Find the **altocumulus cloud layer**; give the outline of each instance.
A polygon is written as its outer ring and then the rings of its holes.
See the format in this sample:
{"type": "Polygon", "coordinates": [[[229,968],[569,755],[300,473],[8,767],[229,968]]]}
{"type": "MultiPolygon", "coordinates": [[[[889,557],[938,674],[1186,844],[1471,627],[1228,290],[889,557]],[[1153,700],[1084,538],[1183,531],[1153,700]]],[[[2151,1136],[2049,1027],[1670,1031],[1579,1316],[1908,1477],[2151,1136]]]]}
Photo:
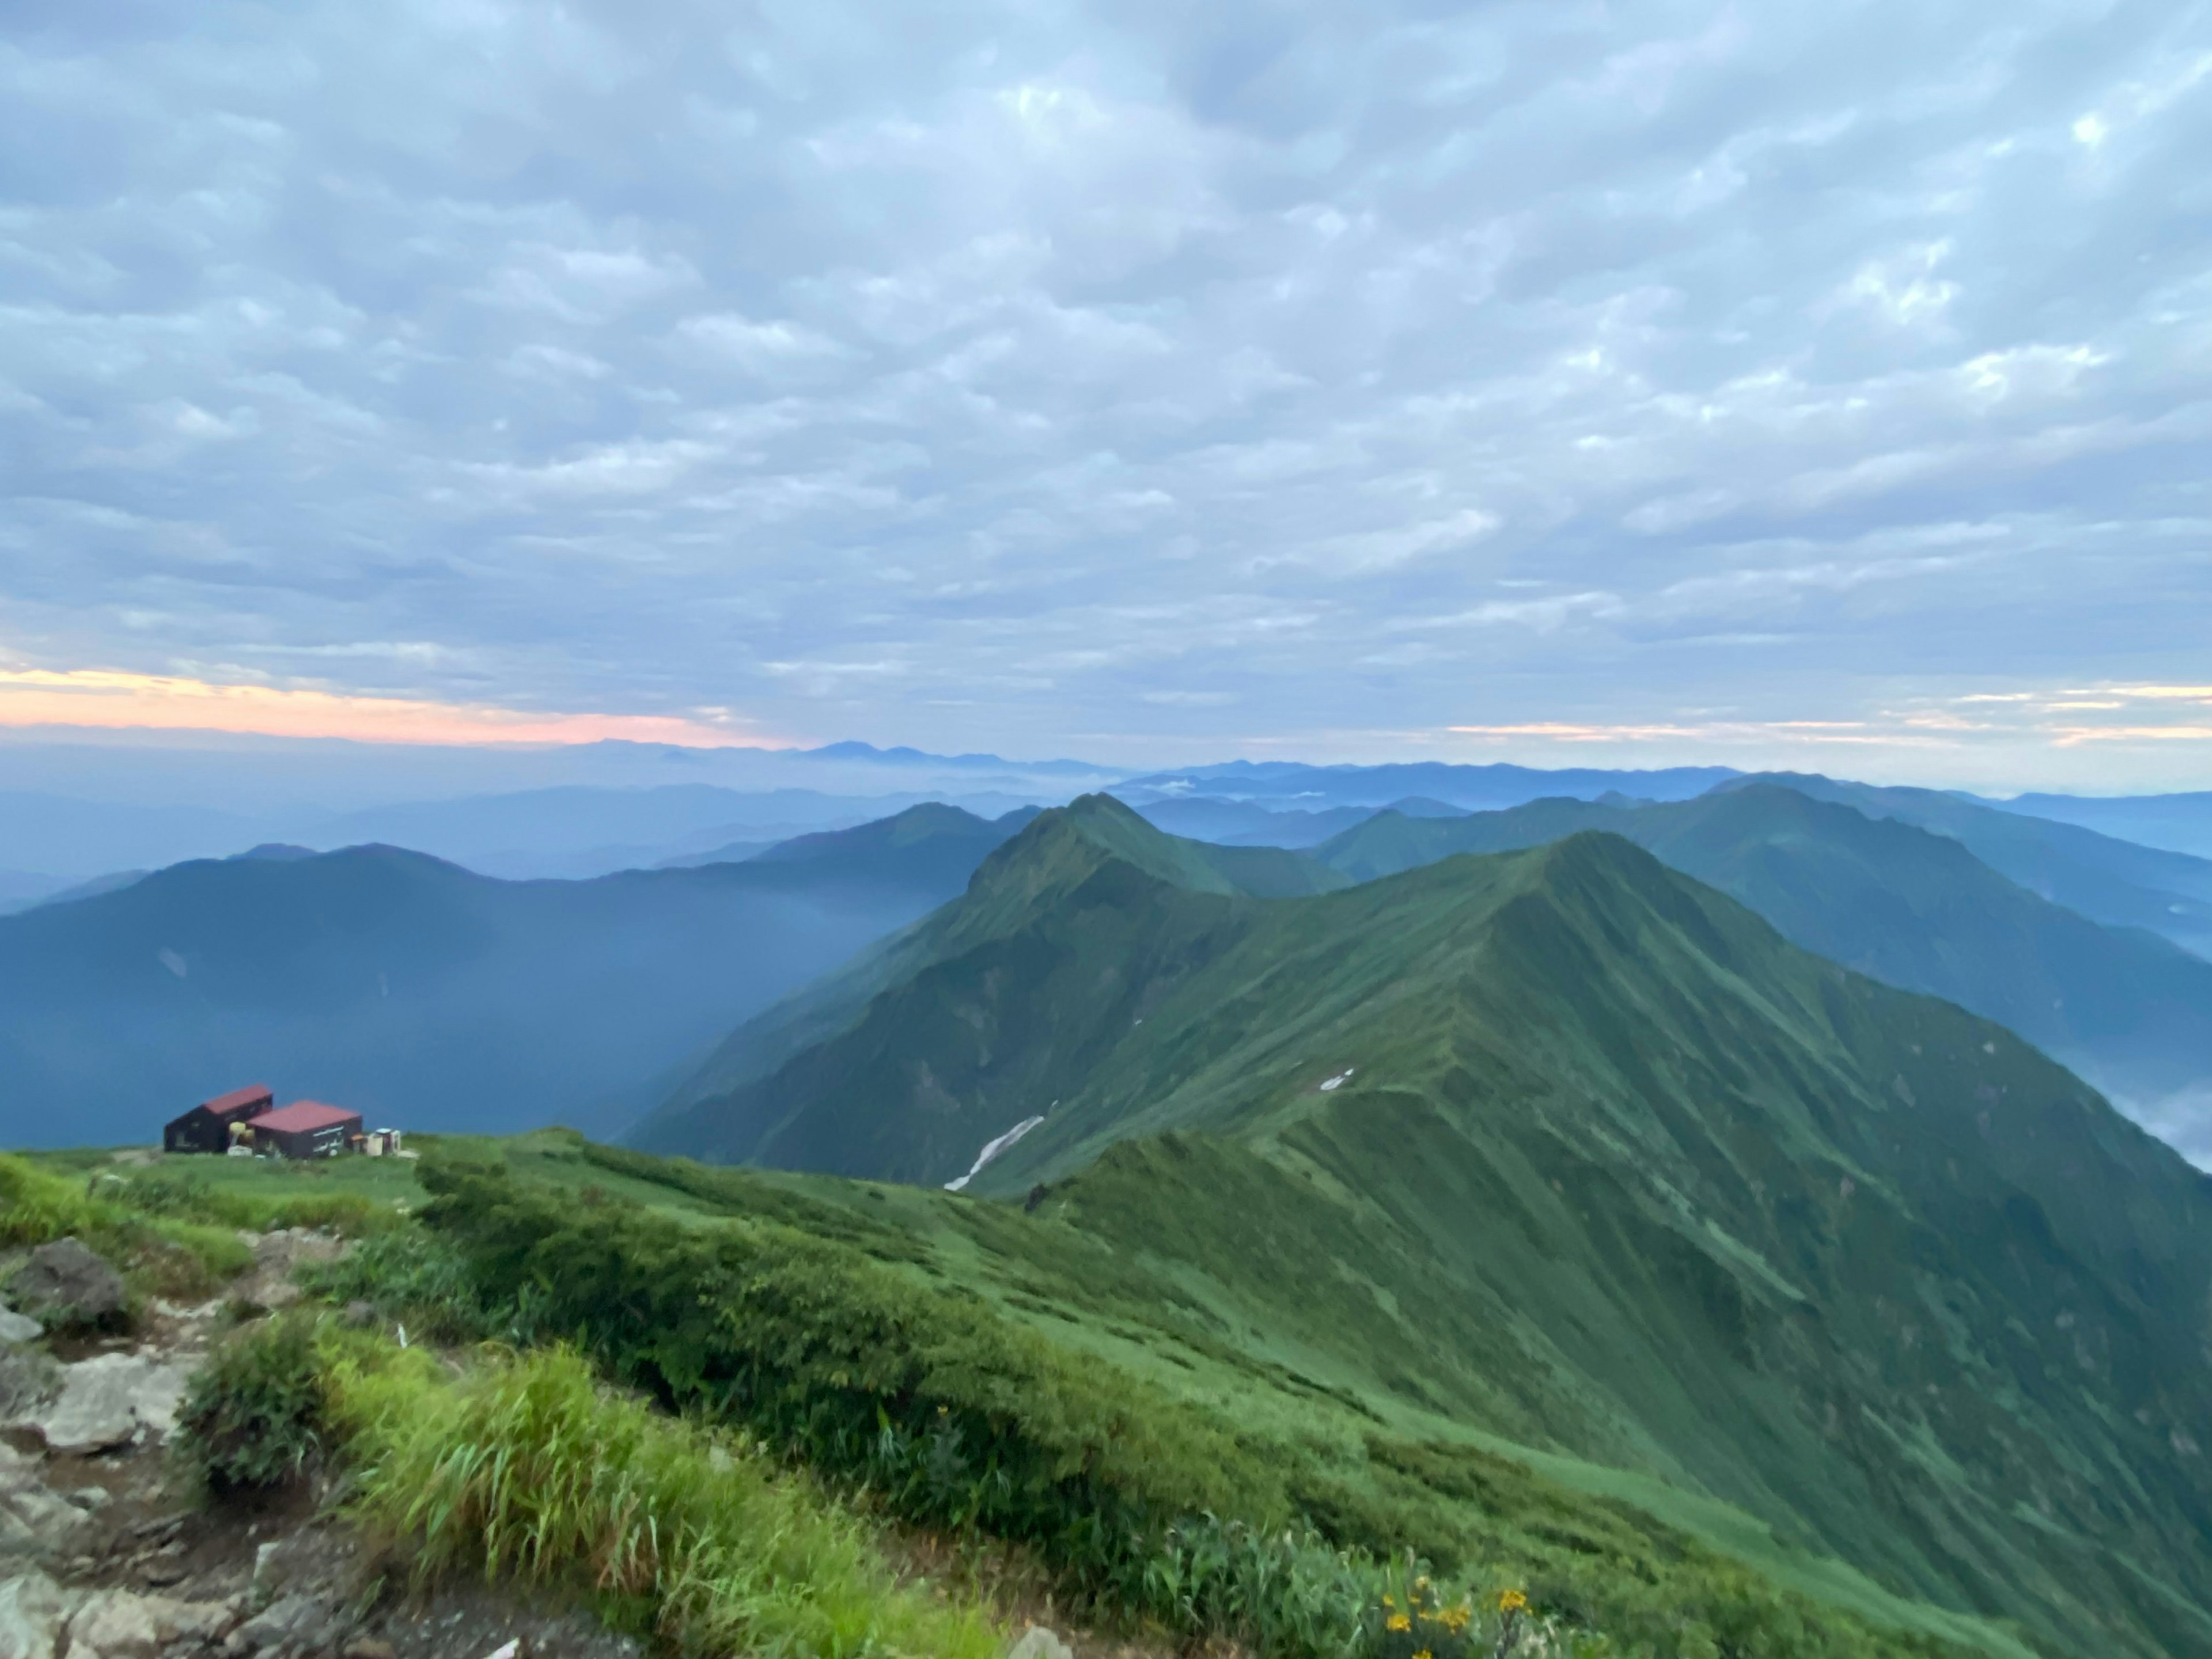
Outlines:
{"type": "Polygon", "coordinates": [[[0,665],[21,678],[94,670],[459,704],[659,716],[755,734],[1163,754],[1226,750],[1557,757],[1571,740],[1635,740],[1649,756],[1832,760],[1832,769],[2175,781],[2211,766],[2212,9],[2202,4],[1455,6],[495,4],[15,4],[0,44],[0,665]]]}

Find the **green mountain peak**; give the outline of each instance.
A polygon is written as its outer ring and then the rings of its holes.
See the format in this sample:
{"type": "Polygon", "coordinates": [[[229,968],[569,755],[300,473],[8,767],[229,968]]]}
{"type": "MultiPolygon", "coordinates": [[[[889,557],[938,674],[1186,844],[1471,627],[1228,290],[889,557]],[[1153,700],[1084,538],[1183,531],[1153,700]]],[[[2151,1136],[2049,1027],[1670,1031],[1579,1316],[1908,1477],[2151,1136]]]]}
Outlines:
{"type": "MultiPolygon", "coordinates": [[[[1270,899],[1221,889],[1215,857],[1092,801],[1042,817],[980,870],[967,895],[915,928],[763,1067],[657,1121],[653,1148],[1014,1196],[1031,1192],[1186,1287],[1224,1334],[1270,1331],[1270,1353],[1438,1435],[1470,1434],[1618,1468],[1756,1514],[1790,1547],[1836,1555],[1896,1594],[2021,1620],[2069,1650],[2176,1654],[2212,1650],[2211,1480],[2195,1425],[2212,1419],[2212,1185],[2027,1043],[1952,1005],[1892,989],[1806,953],[1753,913],[1601,826],[1637,819],[1642,810],[1546,803],[1570,832],[1503,855],[1449,857],[1347,889],[1270,899]]],[[[1763,810],[1751,793],[1690,806],[1717,815],[1763,810]]],[[[1832,808],[1779,802],[1808,824],[1832,808]]]]}

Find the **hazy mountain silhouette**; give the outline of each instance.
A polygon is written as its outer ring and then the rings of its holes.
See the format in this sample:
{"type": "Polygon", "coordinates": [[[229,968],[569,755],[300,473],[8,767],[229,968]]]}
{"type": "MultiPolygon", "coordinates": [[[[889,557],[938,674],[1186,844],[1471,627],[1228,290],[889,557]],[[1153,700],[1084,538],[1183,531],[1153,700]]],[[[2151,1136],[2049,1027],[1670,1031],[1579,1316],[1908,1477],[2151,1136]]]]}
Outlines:
{"type": "Polygon", "coordinates": [[[167,1116],[243,1079],[357,1107],[373,1118],[425,1130],[506,1130],[559,1121],[608,1133],[655,1103],[743,1010],[762,1007],[960,891],[977,861],[1014,830],[934,805],[841,835],[814,836],[788,856],[693,870],[632,872],[582,882],[501,882],[414,852],[374,845],[319,855],[296,850],[171,866],[117,890],[0,918],[0,1109],[20,1143],[54,1145],[150,1140],[167,1116]]]}

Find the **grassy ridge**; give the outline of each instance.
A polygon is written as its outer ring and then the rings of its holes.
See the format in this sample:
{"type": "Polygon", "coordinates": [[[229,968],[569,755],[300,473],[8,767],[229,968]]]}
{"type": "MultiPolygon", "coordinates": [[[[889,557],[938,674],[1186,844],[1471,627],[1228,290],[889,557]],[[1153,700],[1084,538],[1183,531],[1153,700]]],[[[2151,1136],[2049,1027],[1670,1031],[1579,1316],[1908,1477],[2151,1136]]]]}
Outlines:
{"type": "Polygon", "coordinates": [[[1880,815],[1871,799],[1868,813],[1771,783],[1754,783],[1686,802],[1626,805],[1555,799],[1461,819],[1416,819],[1386,811],[1324,843],[1314,856],[1366,881],[1464,853],[1492,854],[1541,845],[1585,830],[1606,830],[1635,842],[1672,866],[1736,897],[1802,947],[1902,988],[1946,998],[1997,1022],[2072,1064],[2090,1066],[2105,1085],[2151,1099],[2212,1076],[2212,963],[2133,927],[2105,927],[2004,877],[1949,836],[1880,815]]]}
{"type": "MultiPolygon", "coordinates": [[[[1480,1596],[1524,1585],[1543,1609],[1633,1654],[1919,1655],[1947,1650],[1936,1630],[1975,1637],[1972,1621],[1926,1620],[1864,1620],[1786,1589],[1628,1504],[1575,1492],[1463,1440],[1423,1439],[1209,1334],[1190,1297],[1059,1223],[927,1193],[706,1170],[579,1145],[568,1183],[555,1188],[486,1166],[432,1168],[427,1223],[462,1247],[481,1283],[495,1294],[533,1296],[543,1328],[572,1334],[620,1376],[672,1405],[764,1435],[911,1519],[1017,1540],[1036,1548],[1100,1617],[1141,1618],[1195,1635],[1237,1634],[1273,1653],[1343,1653],[1410,1548],[1480,1596]],[[579,1203],[601,1168],[635,1182],[659,1175],[689,1201],[708,1193],[733,1218],[707,1227],[610,1200],[579,1203]]],[[[2018,1652],[1987,1630],[1990,1650],[2018,1652]]]]}
{"type": "MultiPolygon", "coordinates": [[[[1154,1273],[1214,1343],[1382,1416],[1426,1414],[1412,1439],[1481,1437],[1640,1477],[1682,1500],[1713,1499],[1759,1518],[1774,1552],[1845,1561],[1864,1576],[1856,1606],[1893,1600],[2018,1620],[2056,1648],[2148,1656],[2212,1650],[2212,1486],[2197,1426],[2212,1417],[2203,1354],[2212,1302],[2212,1186],[2018,1037],[1945,1004],[1896,992],[1795,949],[1758,917],[1613,836],[1581,836],[1526,854],[1455,859],[1335,893],[1270,901],[1173,886],[1168,857],[1121,858],[1113,848],[1149,833],[1109,803],[1079,802],[1003,848],[961,903],[929,923],[944,950],[888,978],[854,1018],[732,1099],[782,1127],[762,1149],[836,1148],[801,1165],[936,1182],[964,1170],[976,1145],[1038,1112],[1045,1121],[976,1177],[975,1189],[1012,1198],[1047,1187],[1040,1212],[1154,1273]]],[[[1066,1340],[1103,1349],[1110,1335],[1077,1310],[1066,1340]]]]}

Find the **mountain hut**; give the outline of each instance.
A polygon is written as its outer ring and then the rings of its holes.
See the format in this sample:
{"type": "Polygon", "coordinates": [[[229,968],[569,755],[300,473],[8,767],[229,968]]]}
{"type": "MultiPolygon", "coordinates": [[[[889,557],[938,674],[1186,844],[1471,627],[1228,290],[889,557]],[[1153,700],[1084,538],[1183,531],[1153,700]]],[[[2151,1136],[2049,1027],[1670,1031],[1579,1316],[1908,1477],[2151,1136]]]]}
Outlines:
{"type": "Polygon", "coordinates": [[[256,1152],[275,1151],[288,1158],[301,1159],[336,1156],[347,1151],[353,1139],[362,1133],[362,1114],[319,1102],[305,1099],[253,1118],[249,1123],[256,1152]]]}
{"type": "Polygon", "coordinates": [[[224,1153],[232,1145],[234,1127],[268,1112],[273,1105],[273,1091],[265,1085],[240,1087],[202,1103],[165,1126],[162,1146],[166,1152],[224,1153]]]}

